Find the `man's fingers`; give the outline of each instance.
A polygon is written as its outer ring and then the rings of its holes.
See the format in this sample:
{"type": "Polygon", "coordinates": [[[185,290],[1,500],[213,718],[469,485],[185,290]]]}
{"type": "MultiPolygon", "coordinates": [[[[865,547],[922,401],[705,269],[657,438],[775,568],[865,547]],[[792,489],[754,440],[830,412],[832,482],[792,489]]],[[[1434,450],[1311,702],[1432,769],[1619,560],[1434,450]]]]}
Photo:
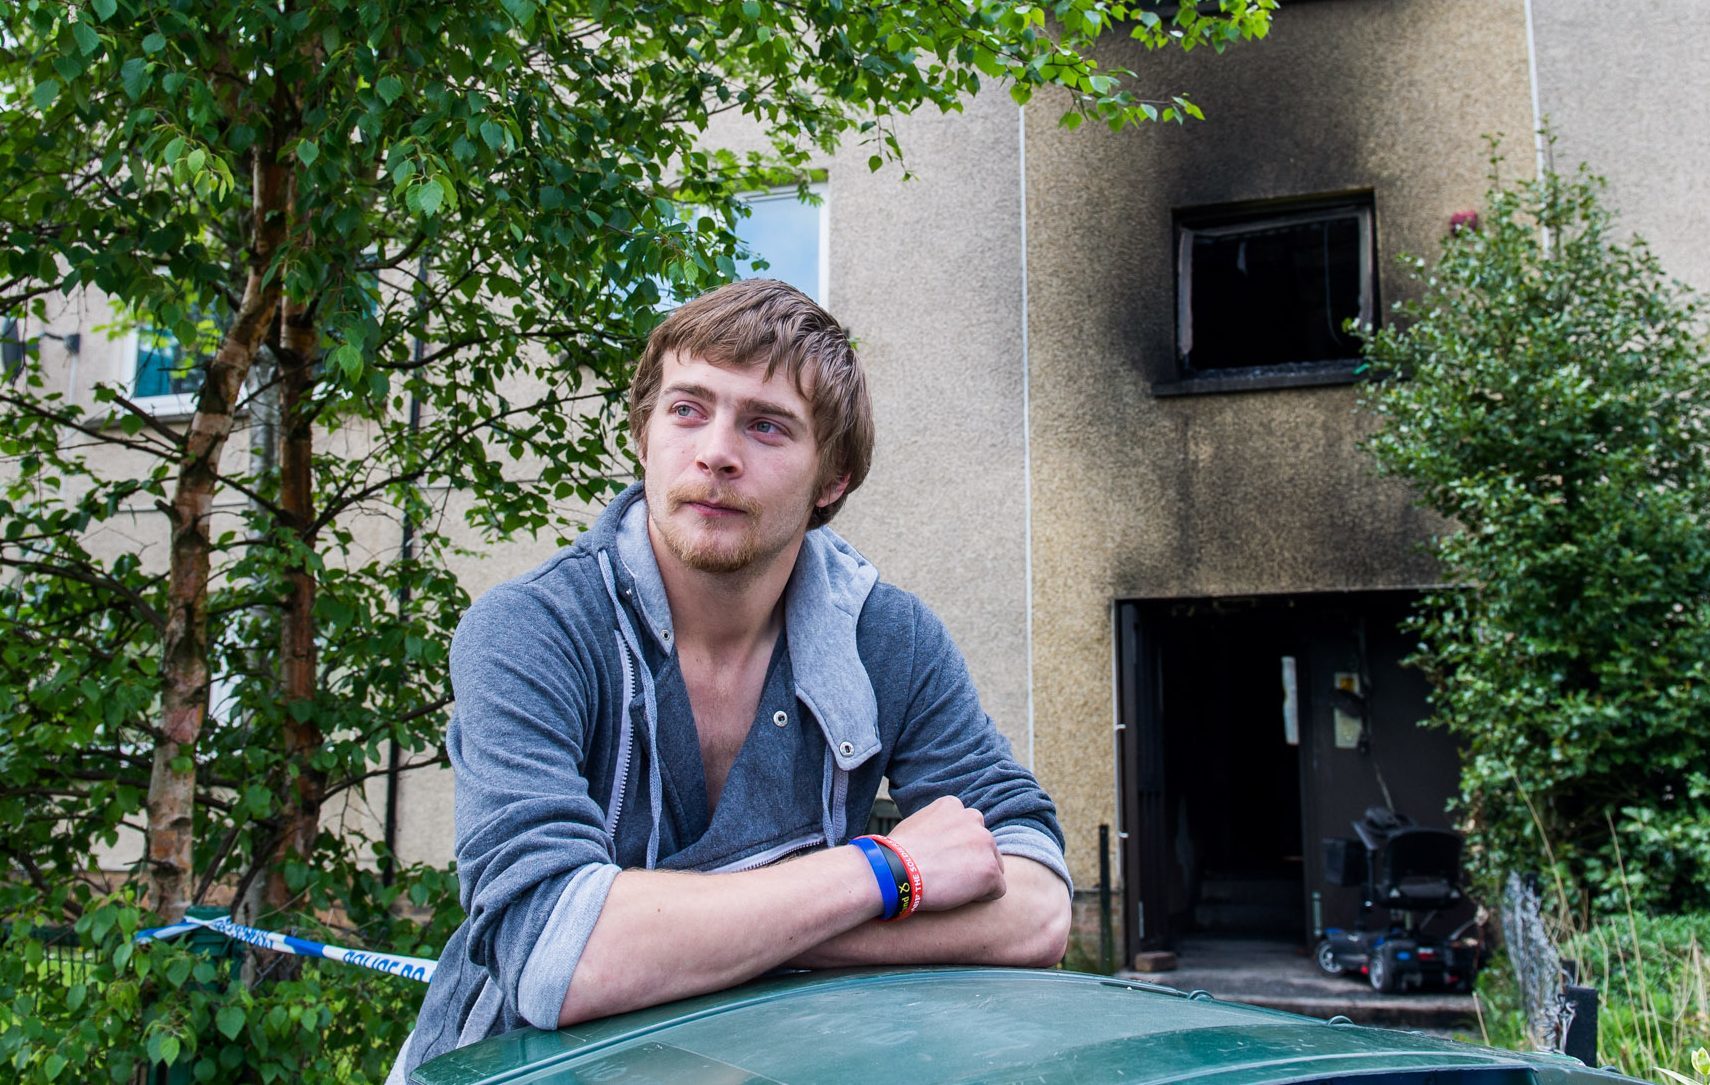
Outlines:
{"type": "Polygon", "coordinates": [[[1004,894],[1003,862],[980,809],[966,806],[954,796],[940,797],[900,822],[889,836],[908,849],[920,867],[926,887],[923,906],[929,910],[948,910],[974,900],[996,899],[1004,894]]]}

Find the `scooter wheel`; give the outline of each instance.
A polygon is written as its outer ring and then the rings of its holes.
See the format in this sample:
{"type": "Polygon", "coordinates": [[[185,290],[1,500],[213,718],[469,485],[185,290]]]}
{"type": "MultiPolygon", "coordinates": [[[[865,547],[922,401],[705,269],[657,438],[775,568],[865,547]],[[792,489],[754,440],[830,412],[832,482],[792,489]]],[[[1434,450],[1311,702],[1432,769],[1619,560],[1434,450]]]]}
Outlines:
{"type": "Polygon", "coordinates": [[[1326,939],[1319,942],[1314,953],[1315,962],[1322,972],[1331,976],[1342,976],[1349,970],[1339,960],[1330,941],[1326,939]]]}
{"type": "Polygon", "coordinates": [[[1400,978],[1392,951],[1388,945],[1379,947],[1372,955],[1368,967],[1368,978],[1373,989],[1382,993],[1395,993],[1400,987],[1400,978]]]}

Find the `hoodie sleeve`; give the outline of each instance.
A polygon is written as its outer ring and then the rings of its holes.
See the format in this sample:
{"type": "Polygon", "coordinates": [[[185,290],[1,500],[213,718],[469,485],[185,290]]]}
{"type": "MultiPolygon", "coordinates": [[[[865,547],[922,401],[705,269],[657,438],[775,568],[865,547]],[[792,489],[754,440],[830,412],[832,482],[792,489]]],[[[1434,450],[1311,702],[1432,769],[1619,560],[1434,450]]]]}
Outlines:
{"type": "Polygon", "coordinates": [[[923,604],[911,597],[914,609],[910,696],[903,724],[887,769],[891,796],[905,817],[942,796],[954,795],[966,805],[980,810],[1002,853],[1032,859],[1051,869],[1073,890],[1063,854],[1063,837],[1054,805],[1031,773],[1013,758],[1010,744],[981,706],[964,661],[941,621],[923,604]]]}
{"type": "Polygon", "coordinates": [[[599,647],[578,643],[579,632],[541,592],[514,583],[490,591],[469,610],[453,638],[450,666],[456,705],[447,736],[448,755],[455,775],[456,846],[461,902],[467,912],[467,957],[497,984],[506,1002],[533,1025],[552,1029],[576,963],[618,871],[602,808],[592,799],[584,772],[588,731],[599,698],[594,665],[599,647]]]}

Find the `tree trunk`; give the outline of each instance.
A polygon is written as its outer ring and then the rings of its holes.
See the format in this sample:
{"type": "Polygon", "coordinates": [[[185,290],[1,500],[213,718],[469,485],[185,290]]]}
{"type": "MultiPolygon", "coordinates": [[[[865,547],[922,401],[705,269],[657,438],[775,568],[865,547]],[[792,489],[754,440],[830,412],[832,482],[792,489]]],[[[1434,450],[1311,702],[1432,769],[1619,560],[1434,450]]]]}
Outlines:
{"type": "MultiPolygon", "coordinates": [[[[313,611],[317,586],[312,568],[298,563],[286,576],[286,602],[281,631],[281,692],[287,765],[296,769],[280,813],[281,830],[266,878],[265,904],[270,912],[289,908],[293,899],[283,876],[282,861],[292,855],[306,858],[313,854],[325,788],[325,774],[310,764],[324,738],[311,711],[317,687],[317,660],[313,611]]],[[[313,303],[286,302],[282,323],[280,371],[280,503],[283,514],[281,529],[297,535],[296,543],[307,553],[315,548],[312,460],[313,421],[309,409],[314,377],[313,365],[319,350],[319,329],[313,303]]]]}
{"type": "Polygon", "coordinates": [[[271,265],[286,236],[288,213],[288,170],[279,164],[278,143],[256,149],[252,167],[253,215],[248,277],[239,309],[208,368],[189,427],[172,500],[161,505],[168,518],[170,537],[167,618],[162,650],[162,722],[155,750],[148,799],[149,900],[154,909],[170,922],[181,918],[193,884],[195,745],[207,716],[209,690],[207,600],[211,545],[209,517],[218,476],[218,465],[233,424],[233,414],[251,364],[277,312],[281,277],[271,265]]]}

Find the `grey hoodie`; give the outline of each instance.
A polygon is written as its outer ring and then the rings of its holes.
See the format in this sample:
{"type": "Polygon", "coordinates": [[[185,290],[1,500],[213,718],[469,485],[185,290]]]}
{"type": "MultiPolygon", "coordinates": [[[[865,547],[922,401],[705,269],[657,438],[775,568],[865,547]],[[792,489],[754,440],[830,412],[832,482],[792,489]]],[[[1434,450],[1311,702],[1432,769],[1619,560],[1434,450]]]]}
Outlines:
{"type": "Polygon", "coordinates": [[[1002,852],[1040,861],[1068,881],[1054,806],[982,710],[959,654],[938,619],[912,595],[878,581],[876,569],[827,527],[808,532],[785,593],[785,632],[770,664],[757,715],[710,818],[693,714],[675,655],[671,614],[646,528],[646,508],[639,483],[618,496],[591,531],[533,571],[493,589],[472,606],[455,633],[450,661],[455,707],[446,742],[456,782],[456,851],[466,920],[449,940],[399,1065],[406,1072],[444,1051],[527,1024],[553,1029],[572,974],[617,873],[631,867],[717,872],[751,869],[806,850],[843,844],[864,829],[883,778],[905,816],[945,794],[981,810],[1002,852]]]}

